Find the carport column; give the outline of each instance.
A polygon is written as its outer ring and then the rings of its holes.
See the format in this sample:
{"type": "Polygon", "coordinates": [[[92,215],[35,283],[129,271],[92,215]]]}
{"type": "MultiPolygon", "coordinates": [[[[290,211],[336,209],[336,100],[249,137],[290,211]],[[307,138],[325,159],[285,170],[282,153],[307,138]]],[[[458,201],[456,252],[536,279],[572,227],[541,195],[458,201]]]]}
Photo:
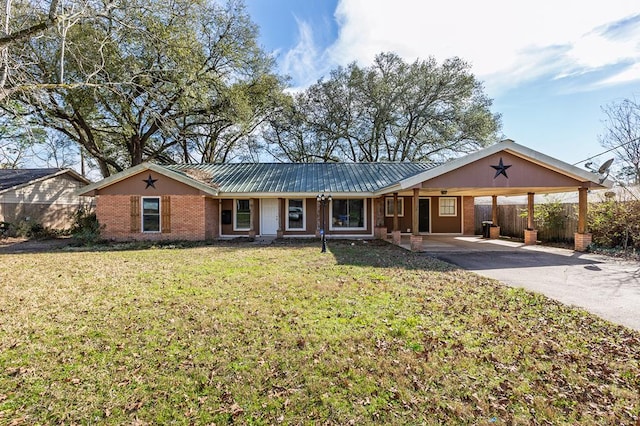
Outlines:
{"type": "Polygon", "coordinates": [[[393,193],[394,214],[393,219],[393,223],[392,240],[393,244],[400,245],[401,241],[401,233],[399,229],[398,206],[398,192],[393,193]]]}
{"type": "Polygon", "coordinates": [[[528,193],[528,198],[527,221],[527,227],[524,232],[524,241],[525,245],[535,245],[537,241],[537,230],[534,229],[534,193],[528,193]]]}
{"type": "Polygon", "coordinates": [[[592,234],[587,232],[587,188],[579,188],[578,224],[578,231],[575,235],[575,251],[586,251],[592,240],[592,234]]]}
{"type": "Polygon", "coordinates": [[[412,251],[422,251],[422,237],[419,233],[419,196],[420,188],[413,188],[412,213],[412,234],[410,237],[410,245],[412,251]]]}
{"type": "Polygon", "coordinates": [[[254,220],[256,216],[254,210],[255,205],[254,200],[255,199],[251,198],[249,200],[249,213],[250,215],[249,220],[250,224],[249,235],[250,238],[255,238],[256,234],[254,224],[254,220]]]}
{"type": "Polygon", "coordinates": [[[490,239],[498,239],[500,235],[500,227],[498,224],[498,212],[497,195],[492,195],[492,224],[490,228],[490,239]]]}

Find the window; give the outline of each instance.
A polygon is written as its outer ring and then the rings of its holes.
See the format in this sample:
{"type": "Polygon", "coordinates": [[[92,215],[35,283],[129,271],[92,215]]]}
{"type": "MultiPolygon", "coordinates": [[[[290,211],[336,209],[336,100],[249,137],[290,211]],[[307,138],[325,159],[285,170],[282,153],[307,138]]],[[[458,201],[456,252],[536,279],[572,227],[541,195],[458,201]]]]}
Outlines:
{"type": "MultiPolygon", "coordinates": [[[[393,217],[394,215],[394,198],[392,197],[389,197],[385,198],[385,216],[389,217],[393,217]]],[[[398,197],[398,216],[403,218],[404,214],[404,198],[400,197],[398,197]]]]}
{"type": "Polygon", "coordinates": [[[250,210],[250,202],[247,198],[247,200],[236,200],[235,205],[235,215],[234,230],[249,230],[251,217],[250,210]]]}
{"type": "Polygon", "coordinates": [[[288,199],[287,202],[287,209],[288,213],[287,220],[287,230],[305,230],[305,204],[304,199],[288,199]]]}
{"type": "Polygon", "coordinates": [[[457,216],[457,198],[453,197],[439,197],[439,216],[457,216]]]}
{"type": "Polygon", "coordinates": [[[156,197],[152,198],[142,198],[142,232],[160,232],[160,198],[156,197]]]}
{"type": "Polygon", "coordinates": [[[330,229],[365,229],[365,199],[333,199],[331,203],[331,222],[330,229]]]}

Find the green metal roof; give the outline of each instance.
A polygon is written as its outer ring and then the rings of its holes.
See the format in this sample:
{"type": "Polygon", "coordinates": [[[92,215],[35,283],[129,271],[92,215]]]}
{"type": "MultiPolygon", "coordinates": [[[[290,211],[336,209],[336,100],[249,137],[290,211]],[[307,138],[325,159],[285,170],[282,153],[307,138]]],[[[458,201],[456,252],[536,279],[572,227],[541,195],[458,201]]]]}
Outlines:
{"type": "Polygon", "coordinates": [[[190,170],[196,170],[212,177],[210,184],[216,185],[221,193],[317,193],[321,192],[340,193],[375,192],[434,167],[424,163],[228,163],[226,164],[183,164],[164,166],[170,170],[186,174],[190,170]]]}

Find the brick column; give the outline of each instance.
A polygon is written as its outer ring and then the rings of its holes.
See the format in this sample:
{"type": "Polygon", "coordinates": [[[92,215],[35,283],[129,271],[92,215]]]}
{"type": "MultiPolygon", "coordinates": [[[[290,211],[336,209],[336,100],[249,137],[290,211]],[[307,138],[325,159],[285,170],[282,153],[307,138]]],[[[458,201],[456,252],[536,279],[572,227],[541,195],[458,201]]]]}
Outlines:
{"type": "Polygon", "coordinates": [[[475,235],[475,202],[473,196],[462,196],[463,210],[463,235],[475,235]]]}

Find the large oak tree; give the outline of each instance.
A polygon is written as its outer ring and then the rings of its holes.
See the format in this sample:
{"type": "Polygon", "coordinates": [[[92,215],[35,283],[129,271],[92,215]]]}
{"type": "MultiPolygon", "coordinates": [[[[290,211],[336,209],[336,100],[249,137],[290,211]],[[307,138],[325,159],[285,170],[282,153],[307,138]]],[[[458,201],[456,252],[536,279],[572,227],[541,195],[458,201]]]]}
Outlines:
{"type": "Polygon", "coordinates": [[[362,67],[354,63],[345,68],[336,68],[328,76],[292,98],[290,107],[282,109],[280,117],[274,118],[264,135],[270,151],[277,156],[284,156],[292,161],[340,161],[363,162],[392,161],[441,161],[447,158],[472,151],[495,141],[500,127],[500,116],[491,112],[491,100],[484,94],[481,83],[470,73],[468,64],[458,58],[449,59],[440,64],[433,58],[407,63],[394,53],[382,53],[377,56],[371,66],[362,67]]]}
{"type": "MultiPolygon", "coordinates": [[[[249,139],[251,132],[268,117],[280,100],[283,82],[272,73],[273,61],[257,44],[257,27],[251,22],[241,2],[231,0],[225,4],[210,0],[146,0],[86,1],[76,0],[77,10],[83,10],[82,19],[65,19],[71,14],[63,14],[55,30],[13,46],[13,61],[18,64],[26,80],[41,82],[39,90],[15,91],[13,98],[28,108],[32,125],[62,133],[82,147],[98,163],[103,177],[148,160],[164,162],[179,161],[225,161],[242,150],[240,145],[249,139]]],[[[69,8],[73,0],[64,3],[69,8]]]]}

